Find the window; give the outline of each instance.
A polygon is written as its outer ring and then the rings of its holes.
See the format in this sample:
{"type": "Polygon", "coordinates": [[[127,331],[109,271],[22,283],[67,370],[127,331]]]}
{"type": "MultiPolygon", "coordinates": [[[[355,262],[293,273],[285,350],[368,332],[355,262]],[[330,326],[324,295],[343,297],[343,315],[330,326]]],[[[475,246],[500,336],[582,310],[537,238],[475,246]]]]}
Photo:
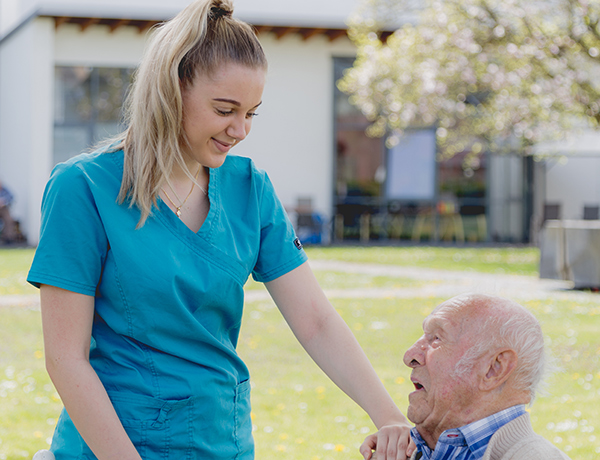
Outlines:
{"type": "MultiPolygon", "coordinates": [[[[357,236],[360,216],[366,213],[373,213],[375,208],[379,206],[384,189],[385,172],[384,168],[385,150],[383,139],[368,137],[364,131],[370,124],[360,110],[350,104],[347,95],[339,91],[336,86],[335,91],[335,147],[336,161],[335,168],[336,172],[335,183],[335,214],[343,217],[345,237],[357,236]]],[[[342,77],[345,70],[352,66],[353,58],[334,58],[335,73],[334,75],[336,83],[342,77]]]]}
{"type": "Polygon", "coordinates": [[[53,159],[55,164],[66,160],[88,149],[98,142],[105,138],[113,136],[123,130],[122,105],[133,74],[134,69],[124,68],[85,67],[68,67],[58,66],[55,70],[54,140],[54,150],[53,159]]]}
{"type": "MultiPolygon", "coordinates": [[[[477,163],[467,167],[464,160],[469,153],[468,147],[453,158],[442,160],[438,157],[435,127],[405,130],[397,146],[387,149],[383,139],[368,137],[365,132],[370,123],[360,110],[350,104],[348,95],[341,92],[335,87],[335,169],[334,212],[336,216],[334,223],[335,239],[360,239],[364,241],[376,239],[409,238],[415,241],[445,239],[481,241],[487,239],[487,157],[482,154],[477,163]]],[[[353,65],[354,58],[334,58],[334,77],[336,82],[343,77],[344,71],[353,65]]]]}

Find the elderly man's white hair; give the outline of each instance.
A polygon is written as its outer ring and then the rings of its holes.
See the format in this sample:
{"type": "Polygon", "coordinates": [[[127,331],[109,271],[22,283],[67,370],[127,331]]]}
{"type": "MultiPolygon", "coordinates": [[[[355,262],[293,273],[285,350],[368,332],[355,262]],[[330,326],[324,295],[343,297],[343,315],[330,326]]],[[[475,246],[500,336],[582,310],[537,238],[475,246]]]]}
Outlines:
{"type": "Polygon", "coordinates": [[[443,304],[445,308],[454,305],[457,311],[462,306],[477,306],[482,322],[477,328],[477,335],[472,337],[473,345],[463,356],[456,365],[454,374],[459,376],[468,374],[473,368],[476,361],[485,354],[499,348],[506,347],[512,348],[518,356],[518,363],[514,373],[513,381],[516,389],[529,391],[531,397],[530,404],[534,401],[536,393],[540,391],[544,378],[550,367],[550,361],[545,349],[544,337],[537,319],[526,309],[517,303],[507,299],[480,294],[465,294],[454,298],[443,304]]]}

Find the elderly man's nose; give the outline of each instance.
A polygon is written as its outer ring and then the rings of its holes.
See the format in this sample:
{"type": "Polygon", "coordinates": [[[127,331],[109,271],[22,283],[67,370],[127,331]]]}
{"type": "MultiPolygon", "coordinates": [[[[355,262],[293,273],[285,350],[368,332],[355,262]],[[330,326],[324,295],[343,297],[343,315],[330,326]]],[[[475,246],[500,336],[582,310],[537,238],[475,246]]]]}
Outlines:
{"type": "Polygon", "coordinates": [[[416,367],[424,363],[424,352],[425,346],[423,342],[419,340],[413,344],[406,352],[403,359],[405,365],[412,368],[416,367]]]}

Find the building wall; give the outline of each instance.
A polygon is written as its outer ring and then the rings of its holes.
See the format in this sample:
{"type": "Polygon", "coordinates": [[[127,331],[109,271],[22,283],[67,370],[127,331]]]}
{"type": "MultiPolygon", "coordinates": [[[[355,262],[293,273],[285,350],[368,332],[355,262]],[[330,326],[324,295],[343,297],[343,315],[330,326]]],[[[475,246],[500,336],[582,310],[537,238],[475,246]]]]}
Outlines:
{"type": "Polygon", "coordinates": [[[19,8],[19,4],[18,0],[0,0],[0,36],[4,35],[7,31],[12,29],[16,25],[19,20],[20,15],[19,8]]]}
{"type": "MultiPolygon", "coordinates": [[[[283,22],[287,25],[303,25],[308,23],[313,26],[325,24],[331,26],[335,24],[343,25],[346,20],[359,4],[361,0],[304,0],[295,2],[276,0],[234,0],[234,10],[236,15],[248,21],[259,19],[271,23],[279,24],[283,22]]],[[[167,2],[162,0],[15,0],[0,0],[16,5],[10,9],[17,9],[21,15],[38,9],[59,11],[61,8],[67,14],[89,14],[94,11],[98,14],[110,14],[112,18],[123,14],[127,17],[150,18],[156,17],[161,19],[168,18],[185,8],[192,1],[188,0],[171,0],[167,2]]]]}
{"type": "Polygon", "coordinates": [[[52,83],[54,71],[53,53],[54,21],[47,19],[40,19],[29,23],[6,41],[0,49],[0,177],[15,196],[12,212],[15,218],[20,221],[24,233],[32,238],[32,242],[36,243],[39,227],[41,198],[50,167],[52,148],[52,83]]]}
{"type": "Polygon", "coordinates": [[[557,142],[549,142],[538,145],[535,150],[535,154],[539,157],[540,173],[538,200],[536,204],[540,223],[542,219],[544,204],[558,204],[560,208],[561,219],[582,219],[584,206],[600,206],[600,200],[600,147],[600,132],[582,130],[573,132],[564,140],[557,142]]]}
{"type": "Polygon", "coordinates": [[[334,147],[333,107],[334,95],[333,56],[354,56],[354,48],[347,39],[330,42],[325,37],[317,37],[304,41],[297,36],[290,36],[278,41],[273,35],[267,34],[261,37],[269,62],[269,72],[259,117],[254,121],[253,132],[239,147],[236,153],[253,158],[259,166],[267,170],[284,205],[293,210],[299,198],[311,198],[315,210],[328,217],[332,211],[334,147]]]}
{"type": "MultiPolygon", "coordinates": [[[[21,221],[29,242],[36,245],[39,236],[39,211],[43,188],[52,168],[54,65],[78,66],[135,67],[140,60],[147,38],[132,27],[123,27],[112,33],[104,26],[93,26],[82,32],[78,25],[63,25],[55,31],[53,20],[37,17],[2,45],[2,63],[24,62],[20,66],[3,65],[0,77],[0,95],[2,99],[0,117],[0,177],[8,176],[5,181],[18,198],[14,208],[15,216],[21,221]]],[[[300,198],[311,198],[316,210],[329,218],[332,209],[333,173],[333,56],[353,56],[354,49],[350,41],[344,38],[331,42],[326,37],[314,37],[304,42],[299,36],[291,35],[280,40],[270,33],[260,36],[269,61],[267,83],[259,116],[254,120],[253,133],[232,153],[253,158],[258,165],[267,170],[284,205],[291,212],[300,198]]]]}
{"type": "Polygon", "coordinates": [[[55,65],[78,66],[131,67],[136,67],[141,59],[148,34],[140,34],[135,27],[122,27],[111,33],[107,26],[97,26],[91,27],[82,32],[80,27],[75,24],[65,24],[56,31],[54,54],[55,65]]]}
{"type": "Polygon", "coordinates": [[[518,155],[489,155],[488,194],[489,205],[488,216],[488,231],[492,241],[507,241],[518,242],[522,241],[528,236],[524,234],[524,204],[525,200],[523,179],[524,181],[523,158],[518,155]]]}
{"type": "Polygon", "coordinates": [[[566,219],[582,219],[584,206],[589,205],[600,206],[600,156],[566,156],[546,160],[546,193],[545,202],[561,204],[561,218],[566,219]]]}

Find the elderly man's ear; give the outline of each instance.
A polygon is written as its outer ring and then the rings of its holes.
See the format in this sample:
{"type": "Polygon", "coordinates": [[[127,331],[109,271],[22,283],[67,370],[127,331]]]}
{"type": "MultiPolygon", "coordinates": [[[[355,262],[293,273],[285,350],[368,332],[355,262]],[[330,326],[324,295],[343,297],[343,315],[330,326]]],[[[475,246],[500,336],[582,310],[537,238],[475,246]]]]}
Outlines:
{"type": "Polygon", "coordinates": [[[513,372],[517,365],[518,359],[516,352],[511,349],[504,349],[498,351],[486,362],[487,366],[485,373],[480,381],[479,388],[483,391],[491,391],[499,387],[505,383],[513,372]]]}

